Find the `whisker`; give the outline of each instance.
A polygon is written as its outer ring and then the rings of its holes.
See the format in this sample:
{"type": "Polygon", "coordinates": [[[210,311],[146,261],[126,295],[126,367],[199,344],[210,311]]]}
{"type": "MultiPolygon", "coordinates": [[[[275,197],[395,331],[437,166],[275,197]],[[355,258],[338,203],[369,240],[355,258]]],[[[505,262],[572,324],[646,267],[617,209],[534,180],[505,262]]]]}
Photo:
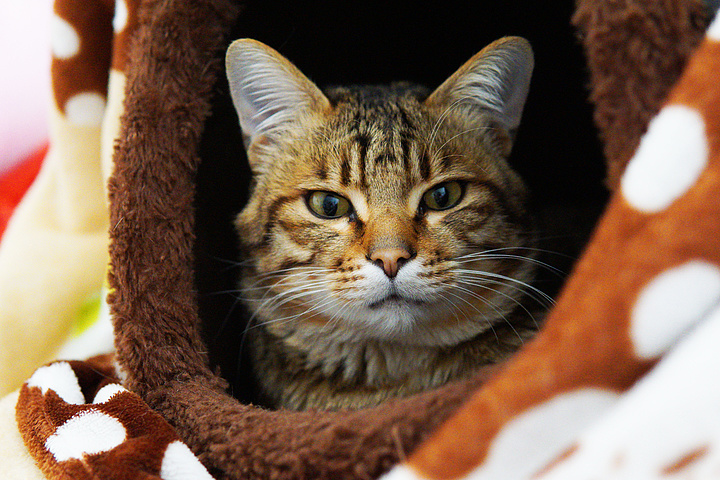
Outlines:
{"type": "Polygon", "coordinates": [[[268,276],[275,276],[288,273],[289,272],[293,272],[293,274],[300,274],[309,272],[312,273],[330,273],[334,271],[333,269],[323,267],[309,266],[294,266],[281,269],[257,274],[257,278],[258,277],[262,278],[268,276]]]}
{"type": "MultiPolygon", "coordinates": [[[[235,309],[241,304],[241,299],[239,296],[235,296],[233,302],[224,318],[216,332],[213,337],[213,343],[218,343],[219,339],[226,327],[227,327],[235,309]]],[[[232,293],[237,293],[236,291],[232,293]]]]}
{"type": "MultiPolygon", "coordinates": [[[[499,342],[499,338],[493,324],[487,317],[484,312],[480,311],[478,308],[461,296],[455,294],[449,290],[446,290],[445,292],[459,299],[474,309],[478,314],[482,315],[483,318],[493,332],[495,336],[497,341],[499,342]]],[[[483,299],[482,300],[485,304],[491,308],[495,309],[498,315],[504,318],[502,314],[494,308],[495,307],[483,299]]],[[[457,285],[451,285],[451,287],[457,288],[457,285]]],[[[469,318],[467,314],[464,317],[469,318]]]]}
{"type": "MultiPolygon", "coordinates": [[[[253,326],[248,328],[248,331],[252,330],[256,328],[264,327],[268,325],[273,325],[277,324],[288,323],[297,318],[305,314],[306,310],[295,314],[282,317],[274,318],[271,320],[266,320],[257,323],[253,326]]],[[[284,306],[288,302],[284,302],[280,307],[284,306]]]]}
{"type": "Polygon", "coordinates": [[[541,290],[527,283],[498,273],[475,270],[459,269],[455,271],[460,274],[469,275],[485,278],[494,278],[514,283],[522,286],[539,295],[553,305],[555,304],[554,299],[541,290]]]}
{"type": "Polygon", "coordinates": [[[219,271],[224,273],[235,269],[239,269],[248,266],[253,262],[250,260],[244,260],[230,259],[221,257],[207,253],[202,253],[202,256],[217,263],[224,264],[223,268],[219,269],[219,271]]]}
{"type": "Polygon", "coordinates": [[[549,299],[544,298],[532,291],[528,291],[517,285],[511,284],[501,280],[486,278],[481,279],[483,280],[473,279],[463,279],[462,281],[467,284],[482,287],[486,287],[487,283],[498,285],[510,288],[527,296],[536,302],[545,309],[549,309],[553,306],[554,302],[552,304],[549,299]]]}
{"type": "MultiPolygon", "coordinates": [[[[243,348],[248,334],[253,329],[270,324],[274,324],[286,320],[291,321],[304,313],[302,312],[298,314],[269,321],[256,322],[253,326],[253,322],[258,318],[258,315],[264,307],[262,306],[256,309],[248,321],[242,335],[243,337],[241,341],[241,349],[243,348]]],[[[291,302],[296,301],[301,298],[309,296],[316,292],[308,291],[293,295],[291,298],[272,298],[263,303],[275,302],[277,303],[271,306],[276,309],[281,308],[291,302]]]]}
{"type": "Polygon", "coordinates": [[[509,259],[525,261],[539,266],[548,270],[561,278],[566,277],[566,273],[559,269],[547,263],[537,259],[520,255],[506,254],[501,254],[482,252],[475,252],[477,253],[461,256],[454,260],[461,264],[484,260],[488,260],[509,259]]]}
{"type": "Polygon", "coordinates": [[[202,295],[211,297],[213,296],[228,295],[232,295],[236,297],[237,298],[241,298],[238,296],[239,290],[237,289],[230,289],[226,290],[221,290],[210,292],[204,294],[202,295]]]}
{"type": "Polygon", "coordinates": [[[269,308],[278,309],[291,302],[296,302],[304,297],[308,297],[317,292],[317,287],[327,284],[330,280],[313,278],[313,276],[330,273],[334,270],[329,268],[313,266],[294,266],[258,274],[252,283],[241,288],[237,291],[238,299],[243,299],[246,303],[256,304],[255,308],[251,308],[252,313],[248,319],[242,333],[238,354],[237,368],[240,369],[242,354],[246,344],[248,333],[253,329],[264,324],[258,321],[260,313],[269,308]],[[248,294],[257,291],[264,291],[266,292],[258,299],[250,298],[248,294]],[[279,292],[275,289],[283,285],[291,286],[286,290],[279,292]],[[273,282],[268,285],[259,285],[264,282],[273,282]]]}
{"type": "Polygon", "coordinates": [[[560,257],[570,258],[574,258],[572,256],[559,251],[543,248],[532,246],[508,246],[506,247],[497,247],[495,248],[482,250],[482,253],[487,253],[502,252],[510,250],[513,251],[527,251],[560,257]]]}
{"type": "Polygon", "coordinates": [[[329,298],[321,302],[314,304],[308,309],[295,314],[283,317],[273,319],[273,320],[264,322],[263,325],[266,325],[282,323],[288,323],[295,319],[311,313],[316,314],[323,314],[329,310],[333,308],[334,299],[329,298]]]}
{"type": "MultiPolygon", "coordinates": [[[[481,301],[486,305],[493,309],[504,322],[508,325],[518,338],[523,345],[524,341],[514,326],[497,308],[497,307],[482,296],[470,290],[460,286],[461,285],[454,284],[453,287],[459,289],[463,291],[472,297],[477,299],[481,301]]],[[[531,313],[527,312],[531,317],[536,326],[537,323],[531,313]]],[[[497,334],[495,331],[495,335],[497,339],[497,334]]]]}
{"type": "MultiPolygon", "coordinates": [[[[269,288],[274,288],[287,281],[288,282],[306,279],[313,275],[320,275],[331,271],[330,269],[319,269],[308,272],[293,272],[289,274],[286,273],[293,269],[286,269],[286,270],[260,275],[254,282],[247,286],[241,287],[240,290],[244,292],[247,291],[251,291],[256,288],[255,286],[265,281],[277,278],[281,279],[269,286],[258,287],[258,289],[269,288]]],[[[303,267],[293,267],[296,268],[305,268],[303,267]]]]}
{"type": "Polygon", "coordinates": [[[490,127],[478,127],[470,129],[465,130],[455,135],[450,138],[444,143],[436,149],[435,148],[435,152],[439,152],[449,143],[453,140],[461,136],[471,132],[478,131],[485,131],[490,130],[490,127]]]}
{"type": "MultiPolygon", "coordinates": [[[[534,315],[517,299],[512,296],[505,293],[499,290],[480,284],[476,282],[465,282],[462,279],[458,282],[467,285],[482,288],[491,291],[508,299],[523,310],[532,320],[536,328],[539,328],[539,325],[534,315]]],[[[471,295],[476,296],[475,292],[473,292],[469,289],[464,289],[471,295]]]]}
{"type": "Polygon", "coordinates": [[[357,311],[358,307],[349,302],[344,302],[344,304],[338,309],[336,311],[328,321],[323,326],[320,331],[322,334],[328,326],[334,327],[336,325],[341,321],[341,315],[345,313],[348,309],[357,311]]]}
{"type": "Polygon", "coordinates": [[[524,246],[509,246],[505,247],[500,247],[473,252],[463,255],[456,257],[461,258],[478,254],[492,253],[502,251],[506,251],[510,250],[514,251],[518,250],[522,250],[546,254],[572,259],[575,257],[563,253],[551,250],[541,248],[524,246]]]}
{"type": "MultiPolygon", "coordinates": [[[[279,308],[276,302],[283,301],[283,305],[290,301],[303,296],[304,295],[309,295],[316,292],[308,291],[306,289],[322,286],[327,284],[328,280],[319,280],[317,281],[298,285],[286,290],[278,292],[274,292],[276,296],[268,299],[261,304],[257,309],[259,311],[267,307],[272,308],[279,308]]],[[[261,301],[270,293],[267,292],[260,300],[261,301]]],[[[253,299],[248,299],[249,302],[253,302],[253,299]]]]}
{"type": "Polygon", "coordinates": [[[430,133],[429,142],[425,145],[424,154],[427,153],[427,149],[428,147],[432,148],[436,136],[439,131],[440,127],[448,115],[463,102],[466,98],[460,98],[455,101],[445,109],[432,128],[430,133]]]}
{"type": "MultiPolygon", "coordinates": [[[[455,317],[455,320],[459,323],[460,321],[460,317],[459,319],[458,313],[464,313],[456,304],[449,299],[445,297],[444,292],[440,292],[440,298],[441,300],[450,304],[452,308],[451,309],[455,317]]],[[[467,318],[467,314],[465,314],[466,319],[467,318]]]]}

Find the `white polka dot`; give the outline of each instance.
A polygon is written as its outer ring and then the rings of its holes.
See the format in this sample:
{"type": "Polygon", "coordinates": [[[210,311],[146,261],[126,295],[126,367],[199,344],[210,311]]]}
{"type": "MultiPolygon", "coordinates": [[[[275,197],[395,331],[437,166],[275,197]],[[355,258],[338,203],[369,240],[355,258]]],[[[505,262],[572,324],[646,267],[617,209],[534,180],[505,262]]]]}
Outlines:
{"type": "Polygon", "coordinates": [[[80,38],[73,26],[65,20],[57,15],[53,15],[50,26],[51,30],[51,46],[54,57],[58,59],[67,59],[72,57],[78,53],[80,48],[80,38]]]}
{"type": "Polygon", "coordinates": [[[720,14],[716,14],[715,18],[709,27],[706,34],[709,39],[716,41],[720,41],[720,14]]]}
{"type": "Polygon", "coordinates": [[[125,441],[126,437],[126,430],[118,420],[104,413],[94,410],[88,410],[75,415],[57,429],[55,433],[46,440],[45,447],[55,458],[59,462],[71,459],[82,459],[84,455],[91,455],[111,450],[125,441]]]}
{"type": "Polygon", "coordinates": [[[78,382],[77,376],[68,362],[57,362],[52,364],[38,369],[27,382],[28,387],[40,387],[44,395],[49,390],[54,390],[67,404],[81,405],[86,403],[78,382]]]}
{"type": "Polygon", "coordinates": [[[166,480],[212,480],[212,478],[205,468],[186,445],[178,440],[168,445],[162,460],[160,475],[161,479],[166,480]]]}
{"type": "Polygon", "coordinates": [[[646,285],[637,298],[631,314],[631,328],[630,335],[637,355],[644,359],[656,357],[666,351],[686,329],[702,319],[712,307],[720,301],[720,269],[714,265],[701,261],[692,261],[663,272],[646,285]]]}
{"type": "Polygon", "coordinates": [[[503,478],[528,478],[570,447],[581,432],[617,403],[619,395],[607,390],[587,388],[561,394],[521,414],[506,424],[492,441],[485,460],[479,467],[467,476],[474,480],[491,480],[503,478]]]}
{"type": "Polygon", "coordinates": [[[421,477],[417,474],[409,467],[405,465],[398,465],[389,472],[380,478],[380,480],[424,480],[424,477],[421,477]]]}
{"type": "Polygon", "coordinates": [[[635,155],[628,165],[621,182],[622,193],[631,206],[646,213],[656,213],[666,208],[694,185],[707,164],[709,151],[703,118],[696,110],[680,105],[673,105],[664,108],[651,122],[647,132],[642,139],[635,155]]]}
{"type": "Polygon", "coordinates": [[[113,27],[116,34],[121,32],[126,27],[128,18],[128,10],[127,5],[125,0],[115,0],[115,11],[113,21],[113,27]]]}
{"type": "Polygon", "coordinates": [[[118,384],[113,383],[105,386],[98,391],[93,401],[94,404],[99,404],[104,403],[108,401],[114,396],[119,393],[126,392],[128,391],[125,388],[118,384]]]}
{"type": "Polygon", "coordinates": [[[105,107],[105,100],[103,96],[97,93],[91,92],[87,92],[74,95],[65,103],[65,113],[67,118],[70,122],[80,126],[98,126],[102,123],[105,107]]]}

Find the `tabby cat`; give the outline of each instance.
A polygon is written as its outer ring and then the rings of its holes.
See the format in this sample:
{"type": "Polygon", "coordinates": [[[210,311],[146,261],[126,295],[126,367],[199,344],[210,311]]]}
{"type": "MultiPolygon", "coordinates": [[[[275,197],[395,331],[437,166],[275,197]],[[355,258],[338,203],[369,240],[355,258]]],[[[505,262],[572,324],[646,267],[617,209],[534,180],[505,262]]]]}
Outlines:
{"type": "Polygon", "coordinates": [[[476,54],[434,92],[405,82],[384,86],[336,87],[322,92],[284,57],[264,44],[246,38],[233,42],[227,53],[227,74],[253,174],[252,196],[235,221],[244,257],[240,293],[252,312],[244,348],[248,348],[262,403],[273,408],[304,409],[361,408],[437,386],[504,359],[532,334],[534,326],[522,302],[533,276],[533,262],[523,256],[533,244],[524,185],[507,161],[528,91],[534,58],[528,41],[511,36],[495,42],[476,54]]]}

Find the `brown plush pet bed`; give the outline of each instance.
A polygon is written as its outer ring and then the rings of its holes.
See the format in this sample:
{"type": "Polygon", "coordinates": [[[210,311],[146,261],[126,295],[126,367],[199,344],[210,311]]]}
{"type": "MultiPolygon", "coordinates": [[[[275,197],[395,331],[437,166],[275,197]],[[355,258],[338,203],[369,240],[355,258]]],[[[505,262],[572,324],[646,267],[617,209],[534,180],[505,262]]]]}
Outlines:
{"type": "MultiPolygon", "coordinates": [[[[412,14],[413,4],[397,5],[392,13],[383,5],[318,5],[306,13],[289,4],[247,5],[244,13],[232,2],[149,2],[140,7],[141,25],[130,53],[126,109],[111,187],[112,288],[119,363],[128,374],[124,384],[166,417],[212,472],[233,476],[330,478],[375,476],[397,461],[402,449],[409,452],[479,384],[458,385],[375,409],[353,413],[293,413],[264,411],[242,403],[227,393],[227,382],[211,368],[206,339],[227,334],[203,330],[196,292],[208,289],[196,284],[194,238],[216,233],[194,227],[209,222],[229,223],[230,218],[214,212],[217,202],[199,210],[212,219],[195,220],[196,177],[199,166],[226,173],[243,159],[235,118],[213,119],[213,129],[205,128],[215,103],[223,100],[222,62],[225,46],[235,36],[261,36],[263,29],[241,15],[253,15],[276,39],[297,47],[285,53],[321,84],[345,79],[319,77],[322,71],[329,77],[328,66],[308,70],[302,63],[327,52],[325,65],[349,65],[365,60],[364,70],[377,68],[369,57],[386,56],[385,71],[347,80],[355,82],[400,78],[431,71],[434,83],[461,62],[436,65],[449,56],[463,58],[491,39],[509,33],[524,35],[536,46],[538,71],[532,94],[546,105],[529,105],[523,129],[530,137],[524,150],[520,143],[514,155],[568,178],[584,177],[598,157],[587,138],[593,134],[576,130],[582,118],[583,68],[573,53],[569,26],[570,12],[517,4],[471,8],[450,3],[412,14]],[[370,43],[374,36],[412,36],[402,45],[370,43]],[[427,52],[410,40],[429,42],[436,36],[446,36],[439,46],[427,52]],[[451,31],[483,31],[473,40],[467,33],[452,39],[451,31]],[[412,66],[414,71],[389,71],[392,64],[412,66]],[[343,40],[347,27],[356,38],[343,40]],[[291,25],[295,14],[304,25],[291,25]],[[566,58],[543,61],[555,54],[566,58]],[[543,68],[551,80],[542,81],[543,68]],[[284,30],[273,23],[287,22],[284,30]],[[437,15],[442,23],[432,26],[437,15]]],[[[592,97],[598,107],[596,116],[604,138],[614,139],[606,149],[612,164],[626,163],[649,119],[680,72],[683,62],[700,37],[703,5],[655,3],[622,12],[603,2],[584,2],[576,16],[584,28],[595,86],[592,97]],[[638,22],[658,20],[668,24],[667,31],[644,30],[638,22]]],[[[224,185],[224,193],[245,187],[240,176],[236,185],[224,185]]],[[[544,191],[561,189],[559,182],[544,191]]],[[[579,186],[576,195],[588,190],[579,186]]]]}
{"type": "MultiPolygon", "coordinates": [[[[111,216],[111,303],[122,384],[164,417],[215,478],[376,478],[408,456],[413,470],[431,478],[461,478],[487,457],[493,438],[517,415],[559,393],[589,386],[623,393],[658,360],[635,358],[619,335],[630,301],[642,281],[670,257],[658,254],[633,271],[637,249],[653,250],[641,242],[622,255],[624,242],[640,232],[643,223],[632,216],[633,225],[613,223],[620,199],[614,202],[539,336],[488,382],[486,375],[363,411],[334,413],[270,411],[252,405],[253,389],[238,353],[246,315],[231,293],[237,280],[232,263],[237,254],[231,220],[245,200],[249,179],[238,124],[227,91],[222,59],[233,38],[252,37],[271,45],[293,61],[318,84],[375,83],[404,79],[435,86],[483,45],[506,34],[525,36],[534,46],[537,66],[512,162],[529,182],[547,249],[564,254],[544,259],[562,269],[572,268],[567,256],[577,255],[606,200],[606,185],[614,191],[651,118],[658,112],[712,18],[709,4],[700,0],[662,1],[579,0],[576,5],[540,2],[363,2],[316,2],[309,6],[285,1],[166,1],[126,2],[139,21],[127,43],[125,111],[110,186],[111,216]],[[416,450],[462,403],[473,399],[424,446],[416,450]],[[558,211],[572,220],[569,227],[552,220],[558,211]],[[598,252],[612,252],[611,263],[598,252]]],[[[557,289],[557,280],[540,278],[540,289],[557,289]]],[[[390,474],[404,479],[405,469],[390,474]]],[[[660,249],[663,242],[644,239],[660,249]]]]}

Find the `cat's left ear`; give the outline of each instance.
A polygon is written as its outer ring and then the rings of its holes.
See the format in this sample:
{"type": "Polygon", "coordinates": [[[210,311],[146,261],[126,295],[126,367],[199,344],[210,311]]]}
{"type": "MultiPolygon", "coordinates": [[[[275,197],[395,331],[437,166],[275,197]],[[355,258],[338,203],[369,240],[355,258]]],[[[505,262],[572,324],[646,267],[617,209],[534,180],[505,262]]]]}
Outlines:
{"type": "Polygon", "coordinates": [[[246,149],[256,142],[272,143],[277,134],[298,123],[306,115],[315,111],[323,111],[329,108],[329,102],[317,86],[304,75],[289,61],[273,49],[262,43],[251,39],[235,40],[229,47],[226,56],[226,70],[233,102],[238,115],[245,142],[246,149]]]}
{"type": "Polygon", "coordinates": [[[425,104],[441,106],[446,109],[470,109],[469,115],[474,110],[490,116],[490,120],[512,140],[521,120],[522,113],[529,89],[534,63],[532,48],[527,40],[519,37],[505,37],[492,43],[475,55],[430,95],[425,104]]]}

